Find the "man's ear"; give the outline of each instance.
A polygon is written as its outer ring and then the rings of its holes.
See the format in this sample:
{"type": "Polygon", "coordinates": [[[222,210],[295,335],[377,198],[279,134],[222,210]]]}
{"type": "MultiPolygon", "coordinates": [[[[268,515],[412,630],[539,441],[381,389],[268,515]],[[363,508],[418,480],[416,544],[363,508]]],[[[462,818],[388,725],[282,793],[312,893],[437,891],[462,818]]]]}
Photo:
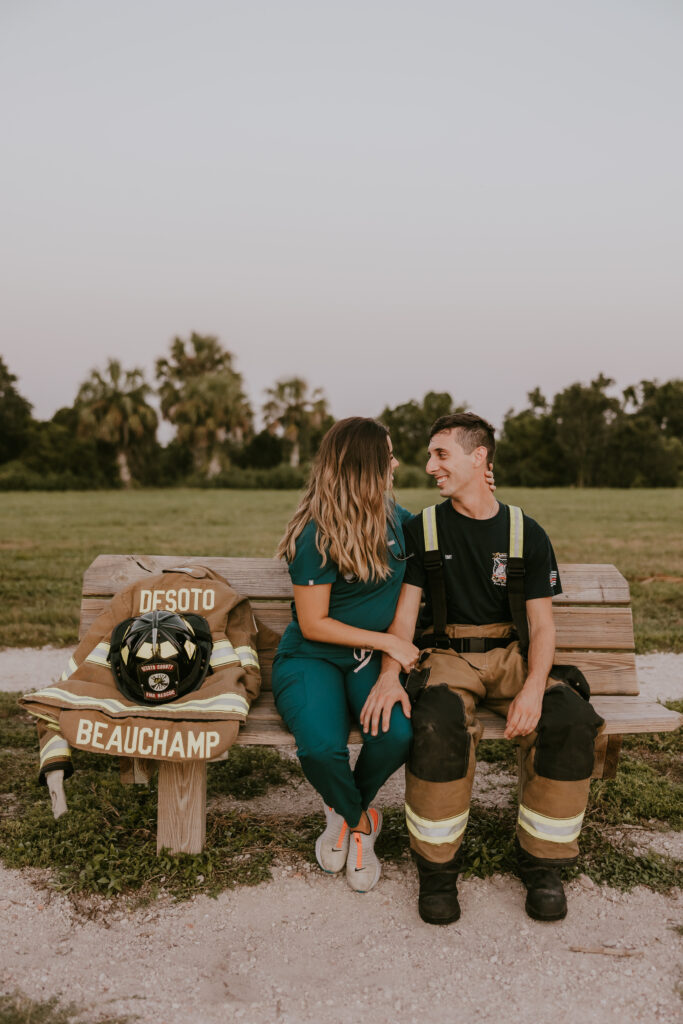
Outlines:
{"type": "Polygon", "coordinates": [[[479,446],[473,450],[472,454],[475,468],[480,468],[483,464],[484,468],[488,468],[488,449],[484,446],[479,446]]]}

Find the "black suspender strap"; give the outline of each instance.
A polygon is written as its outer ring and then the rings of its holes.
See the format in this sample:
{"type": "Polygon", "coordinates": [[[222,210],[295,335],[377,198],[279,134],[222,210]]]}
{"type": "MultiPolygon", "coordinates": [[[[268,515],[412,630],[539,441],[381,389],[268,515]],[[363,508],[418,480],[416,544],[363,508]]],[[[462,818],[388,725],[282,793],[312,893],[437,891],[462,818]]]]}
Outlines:
{"type": "Polygon", "coordinates": [[[529,633],[526,609],[524,578],[525,572],[523,554],[523,517],[522,510],[515,506],[509,506],[509,545],[507,565],[507,591],[511,617],[518,635],[522,656],[527,657],[529,643],[529,633]]]}
{"type": "Polygon", "coordinates": [[[449,639],[446,632],[447,619],[445,582],[441,557],[438,551],[425,552],[425,558],[424,562],[432,605],[432,615],[435,646],[440,647],[449,647],[449,639]]]}

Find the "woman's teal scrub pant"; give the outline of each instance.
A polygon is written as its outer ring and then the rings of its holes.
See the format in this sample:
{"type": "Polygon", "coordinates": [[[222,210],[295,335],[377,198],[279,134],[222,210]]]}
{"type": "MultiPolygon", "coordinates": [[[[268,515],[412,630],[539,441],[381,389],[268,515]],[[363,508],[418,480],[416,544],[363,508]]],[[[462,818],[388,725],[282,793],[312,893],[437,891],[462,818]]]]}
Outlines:
{"type": "Polygon", "coordinates": [[[383,732],[380,727],[377,737],[364,733],[362,749],[353,771],[349,764],[348,737],[352,722],[359,723],[360,712],[379,674],[381,659],[380,653],[360,652],[365,656],[359,661],[350,648],[348,656],[331,661],[285,655],[277,657],[273,665],[272,688],[277,708],[297,741],[297,752],[305,775],[327,804],[343,817],[351,828],[356,825],[381,786],[407,759],[412,738],[412,728],[399,703],[392,710],[389,731],[383,732]]]}

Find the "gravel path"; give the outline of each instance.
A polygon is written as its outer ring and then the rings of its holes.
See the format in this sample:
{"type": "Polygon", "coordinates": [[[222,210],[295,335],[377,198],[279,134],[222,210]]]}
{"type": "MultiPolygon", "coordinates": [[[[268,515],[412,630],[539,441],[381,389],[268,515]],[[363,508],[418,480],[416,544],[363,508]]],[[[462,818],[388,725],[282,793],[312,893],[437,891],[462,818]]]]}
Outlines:
{"type": "Polygon", "coordinates": [[[104,1014],[129,1013],[150,1024],[216,1024],[237,1020],[258,1024],[278,1022],[329,1024],[366,1017],[375,1024],[510,1020],[520,1024],[543,1022],[597,1024],[674,1024],[681,1021],[681,937],[675,929],[682,919],[681,902],[640,889],[627,895],[580,880],[567,887],[571,911],[564,922],[543,925],[525,918],[521,883],[506,877],[465,881],[461,887],[463,917],[456,925],[436,929],[420,922],[415,912],[416,882],[411,867],[388,867],[378,888],[364,896],[352,893],[341,878],[326,877],[316,870],[277,869],[273,882],[222,894],[216,901],[203,896],[184,904],[167,904],[130,914],[118,910],[92,922],[75,916],[68,899],[38,893],[20,873],[0,869],[0,988],[18,988],[36,999],[58,995],[104,1014]]]}
{"type": "MultiPolygon", "coordinates": [[[[350,892],[343,877],[328,877],[309,865],[276,867],[272,882],[178,905],[162,899],[149,908],[131,912],[94,901],[77,909],[68,898],[49,892],[40,873],[0,870],[0,991],[19,989],[34,998],[60,997],[87,1007],[86,1020],[119,1013],[134,1015],[144,1024],[223,1024],[230,1020],[259,1024],[333,1024],[366,1016],[375,1024],[482,1022],[616,1024],[679,1024],[682,1016],[683,901],[641,888],[629,894],[596,885],[584,876],[568,886],[569,913],[565,922],[538,924],[524,916],[522,885],[513,878],[471,879],[461,883],[462,920],[444,929],[423,925],[416,913],[417,884],[409,862],[386,866],[378,888],[364,896],[350,892]]],[[[17,690],[45,684],[59,676],[69,650],[0,650],[0,690],[17,690]]],[[[683,655],[657,654],[637,658],[643,694],[664,699],[683,698],[683,655]]],[[[318,805],[307,783],[295,783],[250,802],[251,809],[267,815],[275,806],[297,815],[318,805]]],[[[495,766],[481,764],[474,798],[486,803],[510,799],[510,777],[495,766]]],[[[681,857],[681,834],[622,829],[625,841],[681,857]]],[[[399,774],[384,786],[379,804],[400,804],[403,795],[399,774]]]]}

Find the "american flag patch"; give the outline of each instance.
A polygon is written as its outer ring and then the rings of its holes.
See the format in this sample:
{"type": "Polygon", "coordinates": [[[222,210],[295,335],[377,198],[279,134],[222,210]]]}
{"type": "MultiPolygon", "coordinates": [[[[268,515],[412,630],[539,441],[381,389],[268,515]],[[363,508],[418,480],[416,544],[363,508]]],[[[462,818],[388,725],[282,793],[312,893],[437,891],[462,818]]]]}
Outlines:
{"type": "Polygon", "coordinates": [[[550,573],[549,580],[551,589],[555,589],[557,585],[558,581],[558,572],[553,569],[550,573]]]}

